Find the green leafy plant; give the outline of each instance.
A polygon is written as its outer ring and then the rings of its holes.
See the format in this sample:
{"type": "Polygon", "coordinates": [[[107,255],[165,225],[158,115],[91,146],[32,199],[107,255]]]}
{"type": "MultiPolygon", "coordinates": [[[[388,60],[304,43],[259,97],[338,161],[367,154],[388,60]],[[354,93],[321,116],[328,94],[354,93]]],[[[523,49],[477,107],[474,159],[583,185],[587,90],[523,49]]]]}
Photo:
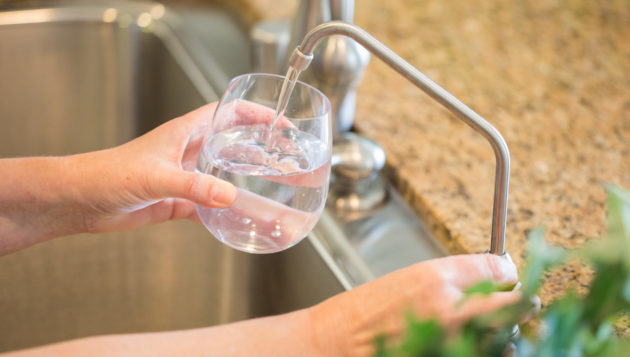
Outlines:
{"type": "MultiPolygon", "coordinates": [[[[376,340],[377,357],[429,356],[505,356],[507,346],[513,346],[513,351],[518,357],[630,356],[630,342],[619,338],[614,332],[613,325],[622,312],[630,311],[630,192],[611,185],[607,190],[608,196],[607,231],[604,237],[590,242],[581,248],[571,251],[548,245],[543,238],[543,229],[537,228],[529,233],[528,257],[521,275],[523,297],[519,302],[483,316],[476,317],[466,322],[456,333],[448,332],[435,320],[418,320],[409,316],[405,339],[398,345],[389,347],[383,337],[376,340]],[[594,272],[594,278],[588,293],[582,297],[572,289],[555,301],[540,314],[541,327],[532,333],[514,335],[513,331],[522,316],[531,311],[533,298],[542,284],[542,277],[545,271],[574,259],[578,259],[591,266],[594,272]]],[[[488,295],[495,291],[505,290],[505,286],[500,286],[484,281],[468,289],[466,295],[483,294],[488,295]]]]}

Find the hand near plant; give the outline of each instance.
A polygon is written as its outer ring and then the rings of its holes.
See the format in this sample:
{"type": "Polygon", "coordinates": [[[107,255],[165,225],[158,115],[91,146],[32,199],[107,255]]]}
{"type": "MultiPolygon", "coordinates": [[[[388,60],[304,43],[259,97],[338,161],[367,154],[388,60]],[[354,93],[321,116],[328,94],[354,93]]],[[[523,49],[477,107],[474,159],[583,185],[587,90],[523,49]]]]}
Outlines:
{"type": "MultiPolygon", "coordinates": [[[[510,355],[521,357],[554,357],[558,356],[609,357],[630,357],[630,340],[619,339],[614,332],[613,325],[621,313],[630,313],[630,192],[611,185],[608,189],[608,227],[605,237],[593,241],[578,249],[570,251],[548,245],[543,241],[543,229],[535,229],[530,232],[527,262],[521,276],[522,286],[522,300],[493,312],[467,320],[456,334],[450,333],[448,325],[441,325],[436,321],[421,315],[409,320],[407,327],[409,332],[403,342],[395,346],[387,345],[381,339],[377,353],[379,357],[427,356],[506,356],[506,345],[516,346],[510,355]],[[576,258],[590,265],[595,274],[588,294],[580,296],[572,289],[545,309],[541,317],[543,329],[514,337],[512,333],[514,326],[523,314],[531,308],[530,300],[539,289],[544,271],[576,258]]],[[[494,295],[496,289],[502,287],[488,281],[472,287],[467,291],[467,298],[478,293],[494,295]]]]}
{"type": "Polygon", "coordinates": [[[455,328],[473,316],[490,312],[519,300],[521,293],[512,291],[495,292],[487,296],[472,297],[460,305],[467,289],[482,281],[491,281],[496,284],[508,287],[513,286],[518,280],[517,270],[513,263],[505,258],[489,254],[461,255],[426,261],[390,274],[346,293],[334,297],[312,308],[311,316],[316,330],[314,334],[318,344],[330,348],[323,354],[333,356],[373,356],[375,337],[382,335],[393,341],[402,336],[405,325],[405,314],[410,313],[422,318],[434,318],[450,329],[455,328]]]}

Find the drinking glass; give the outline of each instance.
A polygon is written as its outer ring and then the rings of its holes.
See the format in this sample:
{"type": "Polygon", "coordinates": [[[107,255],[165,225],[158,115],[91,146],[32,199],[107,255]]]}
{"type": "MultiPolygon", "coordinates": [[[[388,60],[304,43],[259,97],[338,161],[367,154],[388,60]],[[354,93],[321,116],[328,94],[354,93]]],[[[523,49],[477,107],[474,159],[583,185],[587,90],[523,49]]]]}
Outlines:
{"type": "Polygon", "coordinates": [[[274,120],[275,111],[285,77],[271,74],[245,74],[231,80],[215,112],[211,128],[204,138],[196,169],[200,173],[209,174],[234,184],[237,188],[236,200],[228,208],[211,208],[197,205],[196,209],[204,225],[220,241],[238,250],[253,253],[271,253],[286,249],[298,243],[312,230],[323,210],[328,189],[331,153],[330,102],[318,89],[301,82],[296,82],[283,115],[274,120]]]}

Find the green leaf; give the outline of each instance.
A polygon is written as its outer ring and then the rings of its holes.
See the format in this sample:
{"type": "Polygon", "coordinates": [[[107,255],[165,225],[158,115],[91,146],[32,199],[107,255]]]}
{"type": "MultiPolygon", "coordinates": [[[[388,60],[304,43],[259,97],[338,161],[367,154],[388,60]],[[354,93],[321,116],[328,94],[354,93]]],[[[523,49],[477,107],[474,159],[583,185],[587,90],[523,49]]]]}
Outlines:
{"type": "Polygon", "coordinates": [[[620,247],[619,251],[623,253],[622,257],[629,268],[630,266],[630,193],[618,186],[607,186],[608,201],[607,220],[608,224],[607,231],[607,236],[609,240],[617,241],[620,247]]]}
{"type": "Polygon", "coordinates": [[[381,335],[377,336],[374,342],[375,344],[376,352],[374,356],[377,357],[388,357],[389,355],[386,349],[386,338],[384,335],[381,335]]]}
{"type": "Polygon", "coordinates": [[[607,231],[606,236],[601,239],[590,241],[581,248],[577,249],[572,252],[572,257],[584,260],[585,262],[607,264],[622,261],[630,268],[630,192],[616,186],[607,186],[608,199],[607,214],[607,231]]]}
{"type": "Polygon", "coordinates": [[[616,342],[612,349],[611,354],[609,354],[609,356],[613,356],[624,357],[630,356],[630,340],[620,340],[616,339],[616,342]]]}
{"type": "Polygon", "coordinates": [[[446,333],[442,326],[435,320],[420,321],[410,317],[408,321],[408,328],[407,332],[408,336],[401,346],[401,351],[407,355],[412,356],[441,356],[446,337],[446,333]]]}
{"type": "Polygon", "coordinates": [[[620,236],[624,237],[626,240],[630,240],[630,192],[620,187],[611,185],[606,188],[608,196],[608,209],[607,213],[608,229],[607,233],[609,237],[620,236]]]}
{"type": "Polygon", "coordinates": [[[547,330],[545,334],[547,337],[542,339],[537,343],[538,355],[543,356],[570,356],[572,350],[581,348],[581,342],[577,337],[583,333],[583,329],[580,324],[582,320],[582,302],[574,293],[570,292],[568,294],[553,303],[548,309],[543,319],[547,330]]]}
{"type": "Polygon", "coordinates": [[[630,308],[630,304],[625,297],[625,290],[628,283],[629,273],[626,264],[622,261],[611,264],[598,264],[596,267],[596,276],[591,286],[589,293],[584,301],[584,323],[588,325],[592,330],[596,330],[603,323],[613,315],[630,308]]]}
{"type": "Polygon", "coordinates": [[[488,281],[483,281],[476,284],[472,286],[465,290],[465,296],[471,296],[476,294],[480,294],[484,296],[487,296],[495,292],[504,291],[510,291],[514,288],[514,284],[502,284],[487,280],[488,281]]]}
{"type": "Polygon", "coordinates": [[[477,342],[474,335],[475,334],[463,332],[453,340],[447,347],[444,354],[445,357],[472,357],[476,356],[475,349],[477,342]]]}
{"type": "Polygon", "coordinates": [[[490,280],[486,280],[473,285],[468,288],[464,291],[464,297],[458,302],[457,307],[461,307],[471,296],[477,295],[488,296],[495,292],[510,291],[514,289],[515,285],[513,284],[507,284],[497,283],[490,280]]]}
{"type": "Polygon", "coordinates": [[[544,232],[543,228],[538,227],[530,231],[528,235],[528,255],[525,267],[522,271],[521,277],[521,281],[523,285],[522,290],[524,297],[528,299],[535,295],[540,287],[543,273],[547,270],[553,267],[564,263],[568,255],[566,250],[548,245],[543,238],[544,232]]]}

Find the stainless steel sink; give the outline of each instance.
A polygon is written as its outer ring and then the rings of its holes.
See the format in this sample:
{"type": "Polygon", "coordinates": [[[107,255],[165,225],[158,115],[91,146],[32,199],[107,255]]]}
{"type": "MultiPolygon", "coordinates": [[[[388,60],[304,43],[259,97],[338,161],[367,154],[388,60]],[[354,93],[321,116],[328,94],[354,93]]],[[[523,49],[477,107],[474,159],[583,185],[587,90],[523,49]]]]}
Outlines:
{"type": "MultiPolygon", "coordinates": [[[[314,304],[344,289],[308,241],[280,254],[261,256],[240,253],[219,243],[201,225],[180,220],[130,232],[96,235],[79,235],[55,240],[0,258],[0,352],[88,335],[188,328],[204,326],[288,311],[314,304]]],[[[192,50],[180,18],[156,4],[125,4],[117,7],[76,7],[0,13],[0,157],[35,155],[63,155],[109,147],[128,141],[167,120],[218,98],[217,87],[240,70],[238,60],[248,66],[247,42],[241,39],[240,45],[229,49],[237,60],[222,64],[211,56],[210,51],[226,51],[225,44],[220,48],[208,37],[198,40],[207,42],[192,50]],[[155,16],[146,28],[138,27],[138,20],[153,12],[155,16]]],[[[205,30],[223,38],[243,36],[225,13],[212,12],[205,30]]]]}
{"type": "MultiPolygon", "coordinates": [[[[250,255],[230,249],[214,239],[202,226],[187,221],[171,222],[130,232],[95,235],[78,235],[54,240],[0,258],[0,352],[89,335],[191,328],[289,311],[305,307],[395,269],[446,253],[419,221],[412,224],[412,231],[390,237],[360,219],[349,225],[327,210],[313,233],[300,244],[284,252],[271,255],[250,255]],[[357,235],[370,237],[357,241],[357,235]]],[[[83,3],[58,7],[0,12],[0,157],[39,155],[63,155],[109,147],[125,142],[168,120],[218,98],[231,77],[249,71],[249,51],[247,37],[231,18],[219,10],[176,14],[156,3],[118,2],[103,6],[83,3]]],[[[393,208],[386,221],[395,226],[414,219],[412,212],[393,208]]],[[[393,191],[391,203],[401,201],[393,191]]]]}

